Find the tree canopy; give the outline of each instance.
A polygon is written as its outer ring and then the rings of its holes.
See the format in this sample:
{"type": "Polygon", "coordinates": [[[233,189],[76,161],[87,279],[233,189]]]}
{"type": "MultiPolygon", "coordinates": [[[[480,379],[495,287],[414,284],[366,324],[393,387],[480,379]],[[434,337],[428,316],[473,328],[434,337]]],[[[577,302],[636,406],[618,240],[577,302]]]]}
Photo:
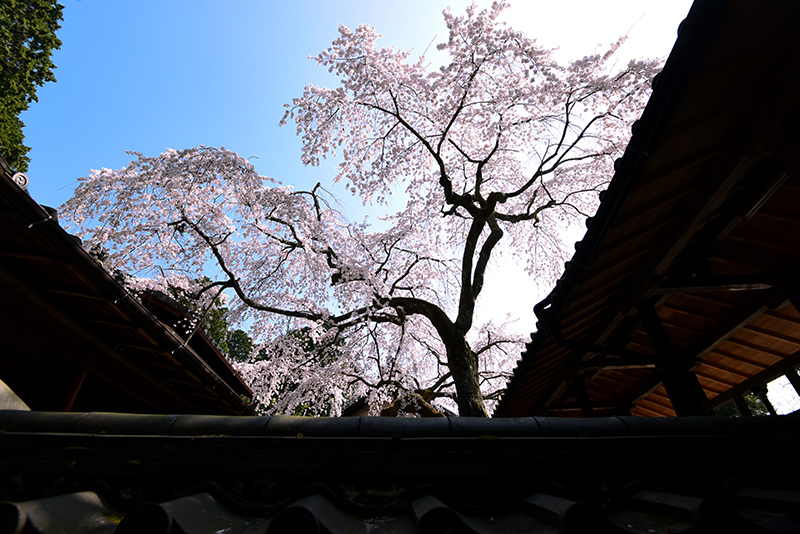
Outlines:
{"type": "Polygon", "coordinates": [[[55,80],[51,52],[60,47],[61,42],[55,35],[60,26],[63,6],[50,0],[1,0],[0,5],[0,55],[3,59],[0,63],[0,152],[14,170],[26,172],[30,160],[27,155],[29,148],[24,145],[23,123],[18,117],[21,112],[26,110],[31,102],[37,101],[36,90],[46,82],[55,80]]]}
{"type": "Polygon", "coordinates": [[[134,273],[140,286],[179,287],[201,300],[230,295],[230,324],[247,325],[256,345],[276,356],[239,365],[273,411],[292,413],[300,406],[335,414],[347,400],[365,396],[378,411],[385,402],[423,392],[426,400],[455,402],[460,415],[487,416],[486,401],[496,401],[520,352],[522,340],[508,334],[504,323],[475,324],[475,310],[500,242],[524,260],[528,274],[552,282],[565,258],[559,234],[564,221],[593,212],[598,194],[612,174],[612,161],[625,148],[632,122],[639,116],[658,66],[656,61],[633,61],[617,66],[615,54],[622,40],[600,53],[561,65],[549,50],[497,20],[506,4],[497,1],[487,11],[470,7],[463,17],[444,11],[450,38],[437,47],[450,55],[442,68],[431,68],[424,56],[414,60],[411,52],[377,47],[379,35],[371,26],[340,27],[338,39],[314,59],[339,79],[337,88],[310,85],[287,108],[282,123],[294,122],[303,142],[302,161],[317,166],[322,158],[338,157],[337,180],[365,202],[388,202],[397,189],[407,202],[384,220],[381,230],[346,219],[325,185],[302,191],[259,175],[249,161],[229,150],[205,147],[169,151],[153,158],[133,152],[134,160],[121,170],[101,169],[82,179],[62,211],[80,227],[89,244],[102,243],[112,251],[107,265],[134,273]]]}

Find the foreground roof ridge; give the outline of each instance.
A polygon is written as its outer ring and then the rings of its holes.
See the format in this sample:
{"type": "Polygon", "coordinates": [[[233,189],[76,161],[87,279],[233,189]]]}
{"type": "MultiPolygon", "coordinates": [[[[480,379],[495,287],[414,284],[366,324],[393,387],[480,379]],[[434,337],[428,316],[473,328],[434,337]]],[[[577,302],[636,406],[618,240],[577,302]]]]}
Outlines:
{"type": "Polygon", "coordinates": [[[167,415],[107,413],[96,412],[71,413],[0,410],[0,432],[29,433],[94,434],[131,436],[203,436],[390,438],[480,438],[488,440],[498,438],[599,437],[650,436],[668,435],[687,436],[752,433],[800,434],[800,417],[791,416],[740,418],[698,417],[656,418],[621,416],[589,418],[530,417],[491,419],[462,417],[444,418],[392,418],[372,416],[338,418],[287,416],[235,416],[179,414],[167,415]]]}

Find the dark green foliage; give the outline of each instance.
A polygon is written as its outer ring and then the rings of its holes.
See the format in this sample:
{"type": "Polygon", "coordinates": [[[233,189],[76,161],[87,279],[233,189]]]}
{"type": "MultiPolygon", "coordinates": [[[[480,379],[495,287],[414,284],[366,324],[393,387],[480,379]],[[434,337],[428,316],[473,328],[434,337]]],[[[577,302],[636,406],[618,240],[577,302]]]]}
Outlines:
{"type": "Polygon", "coordinates": [[[60,47],[61,42],[56,36],[56,32],[61,26],[63,5],[47,0],[0,0],[0,96],[0,152],[8,162],[12,169],[22,172],[26,171],[30,160],[27,156],[29,148],[24,145],[23,123],[17,116],[27,109],[30,103],[37,100],[36,89],[49,81],[55,81],[51,52],[60,47]]]}
{"type": "MultiPolygon", "coordinates": [[[[743,395],[743,398],[753,416],[757,416],[770,415],[769,411],[762,401],[757,395],[751,393],[743,395]]],[[[742,415],[733,401],[730,401],[714,409],[714,413],[716,416],[727,417],[741,417],[742,415]]]]}
{"type": "Polygon", "coordinates": [[[228,349],[228,353],[231,358],[237,361],[243,362],[249,359],[253,350],[253,342],[249,335],[241,329],[238,329],[233,331],[228,332],[226,340],[228,349]]]}
{"type": "MultiPolygon", "coordinates": [[[[171,296],[195,319],[201,321],[200,326],[204,331],[230,359],[240,362],[295,360],[298,353],[303,355],[294,373],[283,377],[277,389],[278,394],[267,402],[256,406],[257,411],[266,413],[282,398],[289,393],[297,391],[303,381],[296,378],[303,373],[303,368],[312,363],[324,366],[330,365],[339,359],[344,341],[336,337],[325,336],[323,341],[316,339],[312,334],[311,328],[305,327],[293,330],[257,350],[251,337],[242,329],[231,330],[227,318],[228,310],[219,298],[215,299],[211,305],[201,305],[196,296],[180,288],[172,287],[170,291],[171,296]]],[[[314,404],[306,402],[301,403],[292,408],[290,415],[306,416],[315,415],[329,416],[333,408],[333,398],[314,404]]],[[[208,287],[212,284],[209,277],[197,280],[199,287],[208,287]]]]}
{"type": "MultiPolygon", "coordinates": [[[[204,319],[200,326],[206,333],[217,345],[225,354],[229,354],[229,347],[227,342],[229,334],[227,316],[228,309],[222,305],[218,298],[214,303],[211,308],[206,311],[204,319]]],[[[201,314],[204,310],[200,310],[201,314]]]]}
{"type": "Polygon", "coordinates": [[[770,413],[768,409],[764,403],[761,398],[756,395],[751,393],[743,396],[744,399],[750,411],[753,416],[770,415],[770,413]]]}
{"type": "MultiPolygon", "coordinates": [[[[216,344],[225,354],[229,353],[228,339],[230,334],[227,318],[228,309],[224,307],[220,299],[216,298],[210,306],[200,304],[197,299],[183,289],[171,287],[170,291],[172,298],[188,309],[189,313],[193,315],[195,319],[202,319],[200,327],[216,344]]],[[[206,284],[210,283],[209,277],[198,281],[202,284],[206,284]]]]}

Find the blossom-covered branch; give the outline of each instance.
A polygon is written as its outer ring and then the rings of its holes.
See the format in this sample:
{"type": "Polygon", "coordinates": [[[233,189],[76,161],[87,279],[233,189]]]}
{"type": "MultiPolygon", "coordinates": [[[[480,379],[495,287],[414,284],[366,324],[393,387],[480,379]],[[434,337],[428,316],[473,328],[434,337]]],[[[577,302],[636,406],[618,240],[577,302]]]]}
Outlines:
{"type": "Polygon", "coordinates": [[[379,35],[371,26],[339,27],[339,37],[314,59],[340,80],[334,89],[310,85],[287,107],[282,123],[293,121],[303,142],[301,161],[315,166],[325,157],[339,158],[335,180],[366,202],[390,203],[393,189],[404,190],[405,207],[395,200],[382,232],[349,221],[336,210],[321,182],[309,191],[299,191],[257,174],[250,162],[227,150],[202,147],[147,157],[140,154],[123,170],[102,169],[84,178],[63,210],[80,226],[89,244],[101,243],[112,251],[108,265],[151,280],[148,284],[178,286],[202,299],[223,289],[229,294],[231,324],[248,326],[258,348],[251,362],[239,365],[261,393],[264,410],[337,413],[346,400],[366,396],[377,410],[398,396],[412,393],[436,402],[454,399],[461,415],[487,416],[485,399],[496,400],[522,342],[502,328],[476,321],[476,311],[499,248],[519,253],[530,275],[550,282],[564,256],[558,233],[567,218],[593,212],[598,191],[612,174],[611,161],[627,143],[630,127],[644,105],[657,62],[636,60],[616,69],[615,54],[622,40],[606,51],[561,66],[546,48],[498,21],[505,4],[501,1],[482,11],[472,5],[463,16],[443,12],[450,36],[437,48],[449,54],[449,61],[436,70],[410,52],[377,47],[379,35]]]}

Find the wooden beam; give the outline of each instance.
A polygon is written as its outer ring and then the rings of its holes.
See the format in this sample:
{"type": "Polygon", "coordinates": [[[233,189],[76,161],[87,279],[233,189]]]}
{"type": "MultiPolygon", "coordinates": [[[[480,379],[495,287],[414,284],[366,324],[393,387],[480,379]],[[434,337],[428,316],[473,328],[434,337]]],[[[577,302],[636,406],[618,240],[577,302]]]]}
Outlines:
{"type": "Polygon", "coordinates": [[[641,320],[650,339],[657,356],[656,366],[673,407],[678,416],[699,415],[703,414],[701,407],[708,399],[695,373],[691,369],[695,360],[690,360],[677,354],[654,307],[653,300],[637,303],[637,309],[641,320]]]}
{"type": "MultiPolygon", "coordinates": [[[[749,378],[749,375],[726,365],[724,365],[718,362],[711,362],[705,361],[701,363],[704,367],[712,370],[721,371],[725,373],[733,375],[739,379],[739,380],[743,380],[749,378]]],[[[695,370],[697,371],[697,367],[695,370]]]]}
{"type": "Polygon", "coordinates": [[[759,397],[759,398],[765,406],[771,415],[778,415],[776,410],[767,395],[767,387],[763,385],[760,385],[752,389],[753,394],[759,397]]]}
{"type": "Polygon", "coordinates": [[[773,331],[750,325],[746,325],[741,328],[741,330],[755,333],[776,340],[786,342],[797,345],[800,345],[800,338],[793,336],[787,335],[777,331],[773,331]]]}
{"type": "Polygon", "coordinates": [[[752,160],[743,156],[730,167],[728,172],[718,173],[725,177],[721,180],[709,180],[696,196],[706,199],[704,203],[691,207],[693,212],[688,221],[682,225],[678,225],[674,240],[667,252],[663,254],[658,265],[653,269],[652,274],[658,277],[662,277],[674,260],[696,233],[707,221],[711,215],[723,202],[733,187],[741,181],[750,170],[752,160]]]}
{"type": "Polygon", "coordinates": [[[95,374],[160,411],[165,406],[172,406],[174,410],[184,410],[188,413],[193,413],[196,409],[190,400],[160,383],[156,378],[149,375],[138,365],[77,321],[75,317],[56,306],[39,291],[7,270],[0,264],[0,292],[12,302],[25,302],[36,309],[36,322],[29,321],[22,317],[9,316],[5,319],[15,322],[15,327],[23,331],[30,331],[29,337],[49,348],[55,354],[79,366],[89,365],[95,374]],[[43,335],[34,329],[48,324],[48,335],[43,335]],[[76,352],[76,347],[91,347],[90,351],[76,352]]]}
{"type": "Polygon", "coordinates": [[[581,369],[581,362],[586,358],[594,354],[599,354],[601,358],[609,356],[622,357],[634,361],[646,364],[652,364],[655,358],[653,354],[639,352],[626,349],[565,339],[557,330],[552,333],[552,338],[556,345],[576,351],[579,356],[570,359],[572,364],[563,366],[558,379],[553,380],[554,387],[541,405],[542,409],[547,410],[551,404],[557,401],[569,389],[570,381],[581,369]]]}
{"type": "Polygon", "coordinates": [[[60,264],[66,263],[64,259],[59,257],[33,253],[5,250],[0,249],[0,257],[16,258],[41,262],[61,263],[60,264]]]}
{"type": "Polygon", "coordinates": [[[573,380],[575,395],[581,409],[581,413],[584,418],[594,417],[594,412],[586,384],[585,376],[582,374],[577,374],[573,380]]]}
{"type": "Polygon", "coordinates": [[[771,300],[772,292],[758,294],[763,298],[745,308],[737,308],[728,316],[718,321],[723,325],[718,331],[714,332],[700,343],[693,351],[692,357],[699,359],[715,349],[717,346],[743,328],[768,309],[766,302],[771,300]]]}
{"type": "Polygon", "coordinates": [[[752,275],[710,276],[702,276],[673,280],[662,281],[654,291],[658,294],[681,293],[721,292],[728,291],[744,291],[769,289],[778,283],[770,279],[768,275],[752,275]]]}
{"type": "Polygon", "coordinates": [[[138,330],[140,327],[134,323],[129,321],[124,321],[112,319],[107,317],[89,316],[83,316],[80,320],[93,323],[111,326],[119,328],[138,330]]]}
{"type": "Polygon", "coordinates": [[[746,155],[742,155],[724,176],[724,179],[716,183],[710,181],[702,188],[700,195],[707,199],[689,223],[684,225],[681,232],[669,251],[663,257],[653,271],[654,276],[660,277],[665,274],[673,262],[697,233],[712,217],[714,211],[723,206],[722,215],[713,225],[715,231],[707,237],[714,239],[727,236],[734,227],[757,211],[777,190],[788,177],[775,158],[756,161],[746,155]],[[737,198],[740,202],[726,202],[731,191],[739,184],[744,184],[747,190],[739,192],[737,198]]]}
{"type": "MultiPolygon", "coordinates": [[[[773,291],[759,293],[759,300],[744,308],[732,309],[722,321],[722,327],[706,336],[690,353],[695,359],[700,359],[710,352],[715,351],[721,355],[734,360],[749,364],[762,370],[766,368],[762,364],[744,359],[724,351],[718,351],[716,347],[769,308],[763,303],[773,298],[773,291]]],[[[648,382],[636,393],[623,401],[635,406],[642,399],[647,397],[662,384],[661,376],[659,375],[648,382]]],[[[584,363],[584,369],[600,368],[601,363],[615,361],[609,358],[605,360],[590,360],[584,363]]],[[[705,362],[709,367],[716,368],[735,374],[743,379],[748,377],[739,372],[726,368],[715,362],[705,362]]],[[[663,306],[672,309],[668,301],[662,300],[663,306]]],[[[707,404],[704,401],[704,413],[708,413],[711,408],[706,408],[707,404]]],[[[613,369],[618,367],[608,366],[603,369],[613,369]]],[[[690,314],[690,310],[681,310],[690,314]]],[[[702,295],[694,298],[703,299],[702,295]]],[[[625,369],[621,365],[618,369],[625,369]]],[[[713,301],[717,304],[726,304],[713,301]]],[[[636,368],[632,366],[626,368],[636,368]]]]}
{"type": "Polygon", "coordinates": [[[798,287],[798,284],[792,284],[785,288],[791,303],[794,306],[795,310],[800,312],[800,287],[798,287]]]}
{"type": "Polygon", "coordinates": [[[586,370],[619,370],[630,369],[655,368],[655,362],[644,362],[640,360],[635,360],[628,358],[593,358],[580,364],[580,368],[586,370]]]}
{"type": "Polygon", "coordinates": [[[716,407],[730,400],[734,399],[735,395],[739,395],[748,393],[758,386],[768,383],[781,376],[786,375],[789,371],[793,371],[800,363],[800,350],[791,355],[785,356],[783,360],[767,368],[761,372],[738,384],[727,391],[720,394],[706,402],[703,406],[704,411],[709,411],[716,407]]]}
{"type": "Polygon", "coordinates": [[[49,293],[94,300],[99,300],[106,301],[107,299],[103,296],[97,293],[90,293],[86,291],[72,290],[68,289],[56,288],[46,288],[42,291],[49,293]]]}
{"type": "Polygon", "coordinates": [[[737,394],[733,395],[733,400],[737,408],[743,417],[752,417],[753,415],[750,409],[742,395],[737,393],[737,394]]]}
{"type": "Polygon", "coordinates": [[[786,353],[782,351],[760,345],[749,341],[745,341],[741,339],[730,339],[729,342],[734,344],[754,350],[762,353],[767,354],[781,358],[785,357],[786,353]]]}
{"type": "Polygon", "coordinates": [[[645,412],[645,415],[649,417],[666,417],[668,414],[663,413],[659,411],[639,405],[638,404],[635,408],[636,411],[645,412]]]}
{"type": "Polygon", "coordinates": [[[72,380],[69,388],[60,408],[60,411],[65,412],[71,411],[75,401],[89,371],[88,366],[84,366],[78,370],[72,380]]]}
{"type": "MultiPolygon", "coordinates": [[[[611,412],[615,414],[629,414],[634,409],[634,405],[622,403],[620,404],[596,404],[592,407],[595,414],[611,412]]],[[[546,413],[566,413],[582,411],[581,407],[577,405],[562,404],[547,407],[545,410],[546,413]]]]}

